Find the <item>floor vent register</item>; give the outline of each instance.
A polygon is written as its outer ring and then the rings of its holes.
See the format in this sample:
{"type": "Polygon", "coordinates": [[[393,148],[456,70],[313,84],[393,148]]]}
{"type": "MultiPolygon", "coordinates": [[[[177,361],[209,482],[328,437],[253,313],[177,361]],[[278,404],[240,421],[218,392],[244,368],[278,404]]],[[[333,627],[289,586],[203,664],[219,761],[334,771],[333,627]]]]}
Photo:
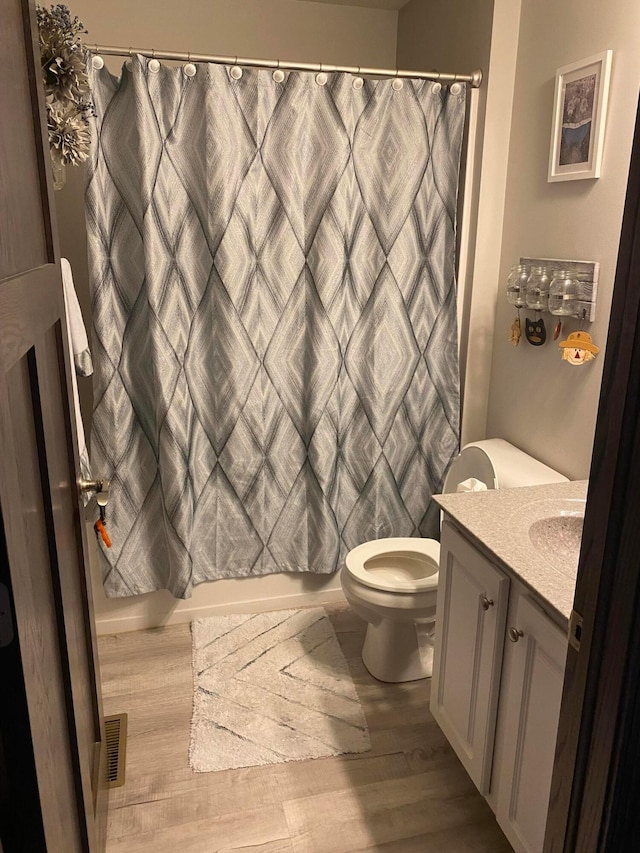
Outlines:
{"type": "Polygon", "coordinates": [[[125,782],[125,774],[127,727],[127,714],[122,714],[105,717],[105,733],[107,757],[107,777],[108,783],[107,787],[112,788],[123,786],[125,782]]]}

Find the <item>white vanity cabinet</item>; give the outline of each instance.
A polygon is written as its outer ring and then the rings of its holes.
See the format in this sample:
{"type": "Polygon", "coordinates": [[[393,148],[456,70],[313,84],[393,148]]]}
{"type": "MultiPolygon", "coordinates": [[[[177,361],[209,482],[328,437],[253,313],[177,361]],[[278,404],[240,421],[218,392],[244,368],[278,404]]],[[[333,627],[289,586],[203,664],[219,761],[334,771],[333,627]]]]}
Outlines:
{"type": "Polygon", "coordinates": [[[492,789],[496,819],[515,851],[542,853],[551,783],[568,642],[565,635],[525,592],[518,592],[512,599],[509,610],[500,698],[492,789]]]}
{"type": "Polygon", "coordinates": [[[434,656],[430,710],[482,795],[489,793],[497,710],[510,580],[445,522],[442,529],[434,656]]]}
{"type": "Polygon", "coordinates": [[[490,561],[446,520],[442,533],[434,663],[430,709],[471,777],[495,812],[497,821],[517,853],[542,853],[568,642],[562,630],[537,604],[524,586],[490,561]]]}

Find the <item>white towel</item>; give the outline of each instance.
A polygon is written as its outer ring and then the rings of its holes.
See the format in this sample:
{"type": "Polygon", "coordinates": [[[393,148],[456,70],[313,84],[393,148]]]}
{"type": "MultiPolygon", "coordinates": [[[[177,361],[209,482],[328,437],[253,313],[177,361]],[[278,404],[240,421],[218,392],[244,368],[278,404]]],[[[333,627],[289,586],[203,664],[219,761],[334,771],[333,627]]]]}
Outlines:
{"type": "Polygon", "coordinates": [[[85,479],[90,479],[91,475],[89,458],[86,443],[82,418],[80,408],[76,373],[83,376],[89,376],[93,371],[87,336],[74,285],[71,267],[67,259],[61,257],[61,265],[69,347],[74,359],[75,369],[72,373],[73,400],[79,448],[81,473],[85,479]]]}
{"type": "Polygon", "coordinates": [[[61,266],[67,322],[69,333],[69,339],[77,374],[81,376],[88,376],[94,373],[87,335],[74,284],[70,262],[65,258],[61,258],[61,266]]]}

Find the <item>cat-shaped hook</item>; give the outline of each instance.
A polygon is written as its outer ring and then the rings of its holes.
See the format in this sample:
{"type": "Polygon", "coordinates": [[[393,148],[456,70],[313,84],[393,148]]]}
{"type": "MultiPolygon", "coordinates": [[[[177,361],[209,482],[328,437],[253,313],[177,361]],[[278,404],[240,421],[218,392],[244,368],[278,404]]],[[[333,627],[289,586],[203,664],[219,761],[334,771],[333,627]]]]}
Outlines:
{"type": "Polygon", "coordinates": [[[533,320],[526,318],[525,323],[525,337],[529,343],[535,346],[542,346],[546,341],[546,337],[547,335],[544,320],[540,318],[533,320]]]}

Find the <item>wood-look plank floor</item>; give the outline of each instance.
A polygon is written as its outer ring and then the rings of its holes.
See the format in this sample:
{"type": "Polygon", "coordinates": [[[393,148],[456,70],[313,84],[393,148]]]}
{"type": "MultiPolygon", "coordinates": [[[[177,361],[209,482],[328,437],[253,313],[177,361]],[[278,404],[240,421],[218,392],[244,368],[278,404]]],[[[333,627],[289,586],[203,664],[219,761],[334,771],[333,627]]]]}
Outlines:
{"type": "Polygon", "coordinates": [[[483,798],[479,795],[428,710],[430,680],[397,685],[384,685],[368,675],[360,656],[365,624],[343,607],[327,608],[355,682],[370,728],[372,749],[369,753],[209,773],[192,773],[187,762],[192,702],[191,637],[188,624],[102,637],[99,643],[105,714],[128,712],[129,722],[125,786],[111,791],[107,853],[233,853],[354,853],[358,851],[387,851],[391,853],[509,853],[511,849],[483,798]]]}

